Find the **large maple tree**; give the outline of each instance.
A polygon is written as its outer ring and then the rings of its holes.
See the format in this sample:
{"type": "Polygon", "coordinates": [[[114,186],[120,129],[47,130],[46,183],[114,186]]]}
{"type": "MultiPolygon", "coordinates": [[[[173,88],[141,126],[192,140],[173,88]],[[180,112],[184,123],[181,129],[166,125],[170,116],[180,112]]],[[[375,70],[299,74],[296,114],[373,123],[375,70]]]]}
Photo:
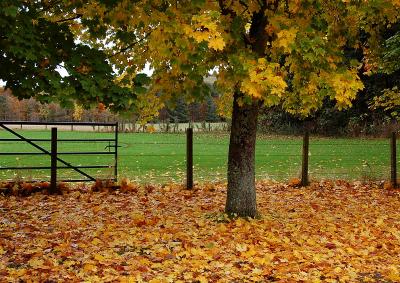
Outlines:
{"type": "Polygon", "coordinates": [[[226,213],[254,217],[257,212],[254,166],[258,110],[262,106],[280,105],[289,112],[305,115],[319,108],[326,97],[336,100],[338,108],[351,106],[351,101],[363,86],[358,75],[361,62],[349,59],[345,52],[352,49],[363,49],[365,62],[373,62],[379,49],[380,29],[399,20],[400,1],[396,0],[362,1],[302,1],[298,0],[248,1],[220,1],[107,0],[63,1],[65,7],[47,13],[47,20],[54,22],[64,22],[63,19],[76,19],[69,23],[70,30],[77,39],[107,54],[107,58],[119,75],[116,80],[121,86],[132,88],[138,97],[125,100],[128,107],[132,104],[144,111],[155,113],[167,102],[183,97],[190,101],[204,98],[210,92],[203,79],[213,71],[216,75],[216,86],[220,92],[220,110],[230,113],[232,121],[228,166],[228,189],[226,205],[226,213]],[[145,75],[139,74],[148,64],[153,71],[150,81],[145,75]]]}
{"type": "Polygon", "coordinates": [[[335,100],[339,108],[351,106],[351,101],[363,86],[358,75],[360,62],[347,59],[346,49],[364,49],[365,59],[373,60],[378,46],[381,27],[398,21],[400,3],[395,1],[219,1],[98,1],[84,14],[92,21],[98,22],[97,27],[107,26],[105,41],[114,53],[113,63],[121,69],[121,80],[132,78],[148,63],[154,71],[151,85],[145,96],[154,105],[154,101],[167,101],[183,95],[189,99],[201,98],[207,91],[202,79],[214,70],[217,78],[216,85],[222,94],[223,104],[233,105],[231,112],[232,121],[228,165],[228,189],[226,205],[226,213],[254,217],[257,212],[254,167],[257,117],[260,106],[281,104],[287,111],[306,115],[321,106],[325,96],[335,100]],[[359,41],[361,32],[368,37],[367,43],[359,41]]]}

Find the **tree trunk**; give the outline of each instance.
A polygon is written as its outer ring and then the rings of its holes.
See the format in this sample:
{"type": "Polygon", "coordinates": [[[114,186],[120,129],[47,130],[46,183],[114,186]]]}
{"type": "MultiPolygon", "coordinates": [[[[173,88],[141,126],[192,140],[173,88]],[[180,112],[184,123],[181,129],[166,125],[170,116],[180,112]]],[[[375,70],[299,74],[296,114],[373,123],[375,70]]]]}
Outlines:
{"type": "Polygon", "coordinates": [[[239,107],[238,100],[242,95],[240,92],[236,91],[234,96],[231,131],[228,161],[228,190],[225,210],[228,215],[236,215],[242,217],[255,217],[257,213],[255,181],[255,148],[259,102],[254,100],[251,104],[245,104],[239,107]]]}

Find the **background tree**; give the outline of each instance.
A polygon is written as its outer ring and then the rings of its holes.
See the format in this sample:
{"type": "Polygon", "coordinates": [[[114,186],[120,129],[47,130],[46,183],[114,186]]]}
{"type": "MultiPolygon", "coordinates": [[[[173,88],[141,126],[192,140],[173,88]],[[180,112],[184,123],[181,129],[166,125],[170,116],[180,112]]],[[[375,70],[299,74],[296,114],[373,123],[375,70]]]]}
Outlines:
{"type": "Polygon", "coordinates": [[[6,106],[6,97],[0,94],[0,119],[2,120],[6,120],[8,108],[7,110],[6,106]]]}
{"type": "Polygon", "coordinates": [[[385,40],[381,49],[381,54],[378,54],[380,60],[378,60],[379,63],[375,66],[379,73],[380,77],[376,78],[379,84],[385,84],[385,87],[377,92],[379,94],[375,96],[371,106],[374,109],[383,109],[388,112],[397,119],[399,119],[400,107],[400,21],[384,30],[383,35],[384,33],[385,40]]]}
{"type": "Polygon", "coordinates": [[[72,1],[39,1],[5,0],[0,2],[0,79],[6,82],[6,88],[12,89],[14,95],[20,98],[28,98],[32,96],[43,102],[48,102],[57,100],[63,104],[72,105],[76,99],[87,106],[103,101],[113,109],[129,109],[129,99],[134,96],[129,89],[117,85],[113,82],[114,78],[113,71],[104,52],[94,47],[90,47],[75,40],[73,33],[74,21],[80,18],[80,14],[74,12],[76,7],[72,1]],[[68,76],[62,77],[59,72],[59,68],[63,68],[68,72],[68,76]]]}
{"type": "Polygon", "coordinates": [[[217,109],[214,100],[216,98],[212,97],[208,97],[206,103],[206,117],[205,121],[210,122],[216,122],[221,121],[221,119],[217,114],[217,109]]]}
{"type": "Polygon", "coordinates": [[[175,123],[185,123],[189,122],[188,111],[188,106],[186,102],[181,99],[178,99],[175,104],[175,105],[170,106],[172,107],[167,109],[168,113],[170,121],[170,122],[175,123]]]}

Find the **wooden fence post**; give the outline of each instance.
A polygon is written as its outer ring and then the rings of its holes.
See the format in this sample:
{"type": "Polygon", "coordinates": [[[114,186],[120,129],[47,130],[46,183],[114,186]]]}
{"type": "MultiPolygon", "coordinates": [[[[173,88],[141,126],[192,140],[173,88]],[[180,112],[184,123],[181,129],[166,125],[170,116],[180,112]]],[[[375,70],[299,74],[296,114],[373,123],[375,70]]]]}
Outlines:
{"type": "Polygon", "coordinates": [[[53,127],[52,129],[51,127],[51,173],[50,188],[50,192],[55,194],[58,190],[57,189],[57,128],[53,127]]]}
{"type": "Polygon", "coordinates": [[[393,188],[397,188],[397,165],[396,142],[396,133],[394,132],[392,132],[391,137],[391,183],[393,188]]]}
{"type": "Polygon", "coordinates": [[[115,159],[114,162],[115,162],[114,167],[114,181],[117,182],[118,180],[118,140],[119,128],[119,124],[117,121],[115,124],[115,130],[114,137],[115,141],[114,153],[115,151],[114,158],[115,159]]]}
{"type": "Polygon", "coordinates": [[[186,156],[187,170],[187,189],[193,189],[193,130],[192,128],[188,128],[187,131],[187,152],[186,156]]]}
{"type": "Polygon", "coordinates": [[[303,140],[302,159],[302,165],[301,180],[301,184],[302,186],[306,186],[309,184],[308,175],[308,169],[309,149],[309,134],[307,130],[304,134],[303,140]]]}

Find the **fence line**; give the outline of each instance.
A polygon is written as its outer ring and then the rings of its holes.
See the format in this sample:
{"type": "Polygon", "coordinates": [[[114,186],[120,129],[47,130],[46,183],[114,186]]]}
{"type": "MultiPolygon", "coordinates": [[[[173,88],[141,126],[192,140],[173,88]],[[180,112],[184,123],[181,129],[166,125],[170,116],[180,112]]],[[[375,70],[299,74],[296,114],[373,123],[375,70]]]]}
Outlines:
{"type": "MultiPolygon", "coordinates": [[[[268,178],[293,177],[299,178],[304,185],[317,176],[340,176],[344,178],[363,178],[368,175],[372,178],[384,178],[391,181],[393,186],[397,186],[397,162],[395,150],[397,145],[393,145],[388,139],[386,143],[379,143],[369,139],[360,139],[359,143],[352,141],[346,143],[342,141],[324,143],[309,136],[308,148],[304,148],[305,138],[303,142],[296,140],[281,143],[274,141],[257,142],[256,163],[256,176],[268,178]],[[381,150],[374,150],[375,156],[367,155],[359,152],[377,148],[381,150]],[[260,160],[268,160],[263,164],[259,164],[260,160]],[[340,152],[340,148],[350,152],[340,152]],[[274,150],[279,152],[268,151],[268,148],[274,150]]],[[[197,180],[203,180],[215,176],[219,179],[226,178],[226,166],[225,161],[228,157],[227,152],[229,144],[225,142],[205,142],[196,139],[196,134],[192,132],[192,139],[187,138],[186,142],[181,141],[173,142],[137,142],[133,144],[127,144],[126,148],[136,146],[141,150],[148,146],[160,146],[175,145],[176,153],[166,152],[162,153],[126,153],[124,148],[107,152],[111,154],[117,154],[122,161],[128,160],[137,163],[123,169],[126,174],[130,172],[141,172],[145,177],[138,179],[155,180],[160,178],[185,180],[188,188],[197,180]],[[144,170],[140,169],[143,158],[162,158],[172,164],[161,168],[158,162],[147,164],[144,170]],[[219,148],[210,154],[205,147],[212,146],[219,148]],[[216,160],[215,166],[205,167],[204,162],[210,163],[216,160]],[[169,170],[173,171],[177,170],[181,173],[163,173],[169,170]],[[211,175],[207,170],[215,170],[211,175]],[[149,170],[152,165],[155,171],[149,170]]],[[[97,155],[99,160],[104,153],[93,152],[80,152],[81,156],[92,156],[97,155]]],[[[70,139],[58,139],[62,141],[76,143],[80,141],[87,142],[83,139],[78,140],[70,139]]],[[[59,147],[57,155],[72,155],[59,147]]],[[[114,139],[94,139],[93,142],[110,142],[114,139]]],[[[48,142],[48,139],[30,139],[37,142],[48,142]]],[[[22,152],[19,154],[28,156],[31,152],[22,152]]],[[[48,170],[47,166],[41,166],[40,170],[48,170]]],[[[5,142],[11,142],[13,139],[4,139],[5,142]]],[[[107,166],[102,167],[112,169],[114,166],[107,166]]],[[[13,154],[10,152],[5,152],[4,155],[13,154]]],[[[88,169],[102,169],[93,167],[88,169]]]]}

